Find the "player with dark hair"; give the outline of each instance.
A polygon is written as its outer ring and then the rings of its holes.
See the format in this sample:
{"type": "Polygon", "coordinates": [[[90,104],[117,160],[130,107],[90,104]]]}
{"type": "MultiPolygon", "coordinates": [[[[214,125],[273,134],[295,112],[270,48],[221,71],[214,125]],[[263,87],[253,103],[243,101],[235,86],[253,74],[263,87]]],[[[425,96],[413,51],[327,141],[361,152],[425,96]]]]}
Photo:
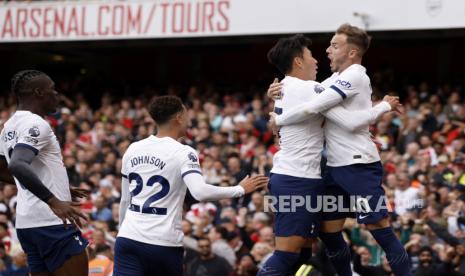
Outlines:
{"type": "MultiPolygon", "coordinates": [[[[273,162],[272,175],[270,179],[270,194],[276,198],[274,202],[281,202],[281,197],[299,197],[310,201],[311,209],[316,210],[318,201],[317,196],[323,195],[324,185],[321,176],[320,165],[324,139],[324,135],[322,126],[324,117],[319,114],[315,114],[296,124],[286,125],[279,130],[280,150],[275,154],[273,162]]],[[[268,53],[268,59],[286,76],[282,81],[285,93],[280,99],[276,100],[274,109],[276,113],[285,115],[290,110],[301,103],[308,103],[317,102],[323,93],[328,93],[323,86],[316,82],[317,62],[312,56],[309,48],[310,40],[302,35],[294,36],[280,39],[268,53]]],[[[258,275],[287,275],[309,259],[311,255],[311,238],[317,236],[320,228],[321,213],[307,211],[307,205],[293,206],[291,212],[284,210],[279,204],[274,207],[277,211],[274,229],[276,238],[276,250],[260,271],[258,275]]],[[[353,131],[375,119],[381,114],[391,109],[390,103],[394,104],[398,101],[392,98],[390,102],[385,102],[365,111],[348,111],[341,106],[321,113],[327,118],[345,127],[349,131],[353,131]]]]}
{"type": "Polygon", "coordinates": [[[157,126],[157,134],[131,144],[124,155],[122,165],[122,195],[120,207],[120,228],[115,247],[115,261],[114,276],[168,275],[182,275],[182,269],[183,249],[182,245],[183,235],[181,224],[183,202],[187,187],[195,199],[200,201],[239,197],[265,186],[268,180],[266,176],[253,176],[244,178],[237,186],[229,187],[218,187],[206,184],[202,175],[198,155],[194,149],[176,141],[185,134],[189,123],[186,109],[179,98],[174,96],[163,96],[154,99],[149,108],[149,112],[157,126]]]}
{"type": "Polygon", "coordinates": [[[15,182],[18,188],[16,216],[16,223],[17,235],[23,249],[27,255],[30,271],[33,276],[42,276],[48,275],[59,276],[63,275],[80,276],[88,275],[88,261],[85,249],[88,243],[82,236],[77,227],[81,227],[80,218],[87,219],[84,215],[73,208],[80,204],[72,201],[78,197],[88,196],[86,192],[80,189],[70,189],[67,173],[63,163],[60,147],[56,137],[51,127],[44,117],[51,113],[56,112],[59,102],[58,93],[55,89],[54,82],[45,73],[34,70],[26,70],[16,73],[12,79],[11,88],[18,101],[17,110],[5,124],[0,136],[0,180],[7,182],[15,182]]]}
{"type": "MultiPolygon", "coordinates": [[[[382,180],[383,169],[377,148],[371,139],[368,122],[355,131],[350,131],[344,126],[330,119],[326,121],[324,128],[328,163],[325,178],[326,189],[325,194],[344,198],[344,203],[350,203],[350,196],[355,197],[360,208],[356,213],[350,212],[324,212],[321,232],[319,236],[327,248],[327,254],[339,275],[351,275],[350,257],[350,250],[341,233],[346,217],[356,215],[358,223],[365,224],[377,242],[384,250],[390,265],[395,275],[411,275],[409,259],[406,251],[395,235],[389,222],[384,190],[381,184],[382,180]]],[[[336,31],[327,50],[330,65],[333,75],[321,83],[326,89],[317,100],[298,105],[282,115],[278,115],[275,119],[276,124],[285,126],[301,122],[318,113],[332,110],[334,106],[343,107],[351,111],[367,110],[372,107],[371,96],[372,92],[370,80],[366,73],[366,69],[361,65],[363,56],[369,47],[371,38],[365,31],[348,24],[343,24],[336,31]]],[[[271,84],[268,95],[277,95],[281,89],[279,84],[271,84]]],[[[284,94],[288,90],[284,87],[284,94]]]]}

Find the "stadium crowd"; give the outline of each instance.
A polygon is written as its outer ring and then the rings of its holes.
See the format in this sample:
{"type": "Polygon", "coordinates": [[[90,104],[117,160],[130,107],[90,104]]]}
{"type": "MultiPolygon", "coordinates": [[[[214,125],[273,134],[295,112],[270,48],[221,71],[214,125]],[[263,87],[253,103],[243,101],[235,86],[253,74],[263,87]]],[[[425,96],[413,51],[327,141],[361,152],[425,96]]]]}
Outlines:
{"type": "MultiPolygon", "coordinates": [[[[403,105],[403,113],[387,113],[371,128],[373,138],[378,144],[385,170],[384,185],[391,208],[392,224],[409,254],[415,275],[465,275],[465,100],[461,95],[462,90],[446,86],[434,88],[422,84],[387,93],[400,95],[403,105]]],[[[54,129],[63,150],[64,163],[72,186],[92,190],[90,198],[82,202],[81,209],[89,218],[82,230],[89,242],[90,275],[110,275],[112,263],[112,251],[118,229],[118,217],[121,180],[121,157],[131,142],[142,139],[154,133],[156,128],[145,107],[150,99],[143,96],[123,98],[113,97],[111,93],[104,93],[98,108],[92,109],[90,103],[80,94],[69,96],[63,93],[61,110],[47,119],[54,129]]],[[[226,186],[235,185],[247,175],[258,173],[268,175],[272,165],[273,154],[280,149],[268,125],[268,113],[272,110],[273,102],[266,97],[265,92],[248,97],[242,93],[223,95],[212,93],[205,94],[195,87],[190,87],[185,100],[191,122],[185,142],[197,149],[206,182],[212,185],[226,186]]],[[[273,250],[273,214],[264,211],[264,190],[236,200],[227,199],[216,202],[196,202],[189,194],[186,198],[182,225],[185,236],[185,275],[254,275],[273,250]]],[[[0,193],[0,275],[27,275],[26,257],[19,246],[14,228],[16,185],[1,184],[0,193]]],[[[345,238],[351,243],[354,271],[361,275],[389,275],[390,268],[380,248],[363,227],[350,220],[345,226],[345,238]]],[[[332,270],[320,243],[314,243],[311,275],[331,275],[332,270]]],[[[15,109],[15,98],[5,95],[0,97],[0,129],[15,109]]],[[[382,99],[382,93],[374,87],[373,101],[382,99]]]]}

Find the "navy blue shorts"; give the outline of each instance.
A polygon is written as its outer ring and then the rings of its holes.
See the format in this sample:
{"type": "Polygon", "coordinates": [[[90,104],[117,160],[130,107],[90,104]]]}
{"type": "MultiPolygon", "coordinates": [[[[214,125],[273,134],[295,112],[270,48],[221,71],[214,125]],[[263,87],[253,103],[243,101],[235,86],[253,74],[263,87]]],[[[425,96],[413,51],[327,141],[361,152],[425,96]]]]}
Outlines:
{"type": "Polygon", "coordinates": [[[387,201],[382,184],[383,168],[381,162],[377,162],[366,164],[356,164],[338,167],[327,167],[324,176],[324,180],[326,187],[325,195],[334,196],[339,200],[343,199],[343,204],[337,203],[347,209],[342,211],[339,209],[332,212],[327,211],[323,212],[323,220],[334,220],[349,217],[356,217],[359,224],[373,224],[388,216],[387,201]],[[355,210],[349,208],[356,208],[355,210]]]}
{"type": "Polygon", "coordinates": [[[59,268],[71,257],[75,255],[79,255],[84,252],[88,244],[88,241],[82,237],[81,232],[75,227],[69,224],[65,230],[64,225],[56,225],[50,226],[21,229],[16,229],[18,238],[24,251],[27,255],[28,264],[31,272],[43,272],[47,271],[52,272],[59,268]]]}
{"type": "Polygon", "coordinates": [[[115,247],[114,267],[113,276],[183,276],[183,247],[173,247],[161,246],[144,243],[121,237],[117,237],[115,247]]]}
{"type": "Polygon", "coordinates": [[[270,178],[269,185],[270,194],[273,198],[275,202],[268,200],[275,209],[275,221],[274,230],[275,236],[279,237],[300,236],[305,238],[316,237],[319,231],[321,222],[321,212],[318,210],[317,197],[323,194],[324,190],[324,184],[322,179],[313,179],[296,177],[279,174],[272,174],[270,178]]]}

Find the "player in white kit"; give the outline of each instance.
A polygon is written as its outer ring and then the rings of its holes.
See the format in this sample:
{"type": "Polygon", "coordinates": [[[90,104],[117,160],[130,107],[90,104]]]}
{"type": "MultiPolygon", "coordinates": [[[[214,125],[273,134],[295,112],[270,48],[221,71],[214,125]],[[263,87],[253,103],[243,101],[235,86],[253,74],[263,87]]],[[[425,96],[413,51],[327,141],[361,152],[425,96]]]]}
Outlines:
{"type": "MultiPolygon", "coordinates": [[[[323,222],[320,237],[328,248],[328,255],[339,275],[351,275],[350,260],[350,251],[342,236],[341,232],[346,217],[356,215],[359,223],[366,224],[368,229],[378,243],[384,250],[393,272],[397,275],[411,275],[408,255],[402,245],[396,237],[389,222],[384,190],[381,185],[383,171],[376,145],[372,142],[368,124],[356,131],[349,131],[343,126],[329,119],[325,125],[325,135],[328,160],[328,166],[325,175],[326,195],[344,196],[344,206],[349,207],[349,196],[356,196],[364,208],[355,214],[339,212],[323,213],[323,222]]],[[[356,27],[345,24],[340,26],[331,40],[331,44],[327,49],[328,56],[331,61],[331,68],[334,74],[322,83],[326,88],[326,92],[320,94],[317,100],[300,105],[286,113],[275,118],[276,125],[286,125],[300,122],[313,114],[321,112],[339,104],[349,110],[366,110],[372,107],[371,96],[372,91],[369,78],[366,74],[366,70],[361,64],[363,55],[369,47],[370,39],[366,32],[356,27]]],[[[278,84],[270,88],[269,94],[275,94],[278,84]]]]}
{"type": "Polygon", "coordinates": [[[174,96],[163,96],[155,99],[149,106],[149,111],[157,126],[157,134],[131,144],[124,155],[122,167],[123,180],[120,213],[120,220],[121,226],[115,246],[115,261],[114,276],[125,276],[182,275],[183,241],[183,233],[181,227],[183,204],[187,187],[195,199],[200,201],[239,197],[263,187],[267,184],[268,178],[264,176],[257,176],[247,177],[236,186],[230,187],[218,187],[206,184],[203,178],[197,154],[193,148],[180,143],[176,140],[185,135],[188,123],[187,111],[179,98],[174,96]]]}
{"type": "MultiPolygon", "coordinates": [[[[324,136],[322,127],[324,118],[321,114],[313,114],[300,123],[283,126],[279,131],[279,139],[280,149],[274,156],[269,187],[270,193],[274,198],[274,205],[276,217],[274,226],[276,249],[260,271],[258,275],[287,275],[295,272],[297,267],[309,260],[311,253],[311,238],[317,236],[320,228],[321,212],[310,212],[306,206],[297,206],[291,211],[287,211],[280,204],[287,205],[281,199],[292,197],[304,198],[310,201],[310,207],[316,210],[318,197],[324,194],[324,185],[321,175],[320,163],[324,140],[324,136]]],[[[302,103],[315,101],[320,93],[325,93],[325,88],[316,81],[317,61],[313,58],[309,48],[310,40],[302,35],[295,36],[280,39],[276,45],[268,52],[268,60],[286,76],[282,81],[285,93],[275,101],[274,111],[278,114],[283,114],[302,103]]],[[[342,106],[323,112],[325,117],[336,122],[351,131],[365,125],[385,112],[391,110],[390,102],[384,102],[374,107],[366,110],[356,111],[348,111],[342,106]]],[[[397,99],[386,97],[392,100],[393,106],[397,99]]]]}
{"type": "Polygon", "coordinates": [[[88,276],[88,262],[85,249],[88,242],[81,237],[81,233],[76,226],[81,226],[79,219],[86,217],[74,209],[79,203],[71,202],[72,198],[86,196],[81,190],[70,190],[67,173],[63,163],[60,147],[56,137],[51,127],[44,117],[56,111],[58,104],[58,94],[55,90],[53,81],[43,72],[32,70],[27,70],[16,73],[12,80],[12,89],[18,100],[17,110],[5,124],[0,135],[0,173],[2,181],[16,183],[18,189],[15,226],[20,243],[27,256],[30,271],[33,276],[43,276],[47,275],[60,276],[68,275],[75,276],[88,276]],[[14,177],[14,181],[9,175],[9,171],[14,177]]]}

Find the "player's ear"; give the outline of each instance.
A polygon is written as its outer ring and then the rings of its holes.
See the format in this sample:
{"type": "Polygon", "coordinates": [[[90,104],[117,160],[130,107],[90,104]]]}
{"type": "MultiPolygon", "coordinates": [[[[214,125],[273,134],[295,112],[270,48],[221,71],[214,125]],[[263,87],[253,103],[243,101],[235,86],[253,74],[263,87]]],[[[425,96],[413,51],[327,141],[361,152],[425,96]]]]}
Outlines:
{"type": "Polygon", "coordinates": [[[183,122],[183,112],[179,112],[177,113],[175,118],[176,118],[177,123],[182,124],[183,122]]]}
{"type": "Polygon", "coordinates": [[[359,55],[359,49],[355,47],[352,47],[349,51],[349,56],[350,58],[354,58],[359,55]]]}
{"type": "Polygon", "coordinates": [[[37,88],[33,88],[32,91],[36,96],[42,96],[43,94],[42,90],[40,88],[36,87],[37,88]]]}
{"type": "Polygon", "coordinates": [[[293,65],[299,68],[301,68],[303,63],[303,62],[302,58],[297,56],[297,57],[294,58],[293,65]]]}

